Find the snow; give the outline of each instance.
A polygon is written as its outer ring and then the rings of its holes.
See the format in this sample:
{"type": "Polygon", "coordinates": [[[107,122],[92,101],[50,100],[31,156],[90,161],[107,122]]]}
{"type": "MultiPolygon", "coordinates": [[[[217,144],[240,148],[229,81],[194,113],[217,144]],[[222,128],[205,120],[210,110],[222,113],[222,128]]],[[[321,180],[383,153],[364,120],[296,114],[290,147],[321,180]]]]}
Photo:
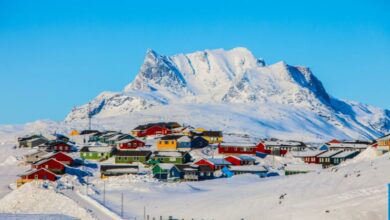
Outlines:
{"type": "Polygon", "coordinates": [[[245,166],[230,166],[229,170],[234,171],[257,171],[264,172],[268,170],[263,167],[264,166],[252,165],[247,165],[245,166]]]}
{"type": "Polygon", "coordinates": [[[312,171],[321,171],[322,169],[322,165],[318,164],[287,164],[287,167],[286,165],[285,170],[292,171],[301,171],[305,172],[312,171]]]}
{"type": "Polygon", "coordinates": [[[346,151],[342,152],[332,157],[335,158],[343,158],[354,154],[358,151],[346,151]]]}
{"type": "Polygon", "coordinates": [[[340,153],[344,151],[340,150],[331,150],[329,151],[328,151],[324,153],[319,155],[318,157],[321,158],[330,157],[332,156],[340,153]]]}
{"type": "MultiPolygon", "coordinates": [[[[188,54],[180,54],[169,57],[159,54],[152,50],[148,50],[143,64],[134,81],[127,85],[123,92],[114,93],[110,92],[103,93],[90,102],[94,113],[93,121],[98,125],[110,129],[120,128],[128,131],[140,124],[159,121],[176,121],[198,127],[206,127],[232,133],[247,134],[260,138],[273,137],[283,140],[295,140],[315,142],[327,141],[334,138],[345,139],[359,139],[366,140],[380,136],[390,131],[390,116],[388,112],[378,108],[354,102],[339,100],[330,96],[321,83],[308,68],[289,65],[284,62],[280,62],[270,65],[265,65],[246,48],[236,48],[229,50],[220,49],[200,51],[188,54]]],[[[65,121],[67,126],[76,127],[87,124],[88,103],[74,109],[67,117],[65,121]]]]}
{"type": "MultiPolygon", "coordinates": [[[[125,209],[125,218],[142,218],[144,207],[148,216],[157,218],[172,216],[179,219],[222,219],[226,220],[235,219],[302,219],[306,220],[317,219],[387,219],[387,184],[390,179],[390,173],[386,171],[390,165],[389,154],[371,160],[327,169],[317,169],[316,165],[301,165],[301,169],[317,171],[306,174],[267,178],[259,178],[254,175],[238,175],[231,178],[225,178],[209,181],[177,183],[143,182],[134,177],[128,179],[118,177],[114,179],[109,178],[110,184],[106,183],[106,204],[113,210],[120,211],[120,195],[124,193],[125,209]],[[114,184],[118,181],[122,184],[114,184]]],[[[94,183],[97,189],[101,190],[103,186],[103,181],[97,179],[94,183]]],[[[97,194],[91,196],[101,202],[101,196],[97,194]]]]}
{"type": "Polygon", "coordinates": [[[0,200],[0,212],[5,213],[37,214],[61,214],[78,218],[83,219],[94,219],[86,210],[81,208],[72,200],[68,198],[49,189],[44,189],[40,187],[40,184],[34,183],[27,183],[15,190],[10,193],[0,200]]]}

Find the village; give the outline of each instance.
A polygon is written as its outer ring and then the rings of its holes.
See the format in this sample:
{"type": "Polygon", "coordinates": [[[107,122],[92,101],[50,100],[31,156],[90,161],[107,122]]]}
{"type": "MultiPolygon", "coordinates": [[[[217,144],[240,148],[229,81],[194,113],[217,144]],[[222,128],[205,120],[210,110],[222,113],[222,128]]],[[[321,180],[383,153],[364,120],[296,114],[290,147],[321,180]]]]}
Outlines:
{"type": "Polygon", "coordinates": [[[17,182],[18,187],[33,180],[44,181],[56,181],[64,174],[76,175],[82,181],[85,176],[99,175],[103,180],[112,176],[131,175],[150,175],[157,180],[169,182],[186,181],[204,181],[219,178],[228,178],[235,175],[248,174],[256,175],[260,178],[308,173],[340,164],[355,157],[360,153],[368,148],[374,148],[379,155],[390,151],[390,134],[373,141],[359,141],[331,140],[326,143],[313,145],[299,141],[270,139],[264,139],[257,142],[225,142],[223,131],[184,126],[176,122],[158,122],[138,126],[126,133],[118,131],[101,131],[89,129],[80,131],[72,129],[69,134],[53,134],[48,137],[38,134],[34,134],[18,138],[18,145],[14,148],[31,148],[35,150],[24,156],[24,162],[31,165],[31,170],[21,174],[17,182]],[[283,163],[279,166],[271,162],[286,157],[293,158],[295,162],[283,163]],[[96,174],[85,169],[85,167],[93,168],[96,174]],[[266,158],[272,158],[270,163],[263,163],[266,158]]]}

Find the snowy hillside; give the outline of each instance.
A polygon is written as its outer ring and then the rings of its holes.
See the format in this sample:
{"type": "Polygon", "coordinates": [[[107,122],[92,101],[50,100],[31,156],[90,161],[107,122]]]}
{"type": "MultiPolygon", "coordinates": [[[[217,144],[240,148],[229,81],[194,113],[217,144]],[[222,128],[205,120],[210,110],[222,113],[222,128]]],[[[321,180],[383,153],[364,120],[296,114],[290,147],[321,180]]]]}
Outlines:
{"type": "MultiPolygon", "coordinates": [[[[368,139],[379,136],[390,131],[390,111],[354,102],[339,100],[328,94],[319,79],[316,78],[309,68],[289,65],[284,62],[280,62],[270,65],[266,65],[264,60],[256,58],[250,51],[244,48],[235,48],[227,51],[221,49],[200,51],[188,54],[180,54],[168,57],[159,54],[152,50],[148,50],[139,72],[134,81],[127,85],[122,93],[104,92],[91,101],[90,105],[95,123],[109,127],[114,124],[124,129],[130,129],[141,123],[158,120],[174,120],[179,122],[211,128],[223,129],[228,132],[246,133],[259,137],[275,137],[283,139],[322,140],[327,140],[331,138],[352,139],[368,139]]],[[[70,126],[74,127],[85,123],[88,113],[88,104],[76,108],[66,117],[65,122],[70,126]]]]}

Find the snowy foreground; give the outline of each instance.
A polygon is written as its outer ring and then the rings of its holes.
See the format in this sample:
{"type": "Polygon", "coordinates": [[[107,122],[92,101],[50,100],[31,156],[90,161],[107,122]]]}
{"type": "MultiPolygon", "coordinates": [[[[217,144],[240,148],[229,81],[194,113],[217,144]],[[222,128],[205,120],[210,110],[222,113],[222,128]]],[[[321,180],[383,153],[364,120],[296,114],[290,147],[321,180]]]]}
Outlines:
{"type": "MultiPolygon", "coordinates": [[[[31,183],[14,190],[8,189],[9,193],[0,197],[0,220],[7,214],[37,214],[43,218],[74,219],[120,219],[121,209],[121,197],[123,193],[123,215],[125,219],[143,219],[144,213],[157,219],[161,216],[166,219],[170,216],[181,219],[261,219],[387,219],[387,185],[390,181],[390,173],[388,169],[390,165],[390,154],[378,157],[373,149],[368,149],[352,160],[339,166],[314,173],[261,179],[256,176],[246,175],[201,182],[165,183],[159,182],[147,176],[132,176],[112,177],[104,181],[98,178],[98,174],[89,180],[92,184],[88,191],[89,197],[85,196],[86,187],[75,182],[74,178],[65,175],[61,182],[74,184],[75,190],[55,190],[55,184],[50,185],[47,189],[36,183],[31,183]],[[106,191],[105,208],[103,204],[103,190],[104,184],[106,191]],[[61,214],[54,218],[54,214],[61,214]]],[[[2,145],[1,165],[2,169],[27,169],[11,158],[18,158],[9,154],[20,154],[19,150],[12,150],[9,145],[2,145]]],[[[1,185],[7,185],[13,182],[17,177],[10,178],[9,175],[1,175],[1,185]]]]}

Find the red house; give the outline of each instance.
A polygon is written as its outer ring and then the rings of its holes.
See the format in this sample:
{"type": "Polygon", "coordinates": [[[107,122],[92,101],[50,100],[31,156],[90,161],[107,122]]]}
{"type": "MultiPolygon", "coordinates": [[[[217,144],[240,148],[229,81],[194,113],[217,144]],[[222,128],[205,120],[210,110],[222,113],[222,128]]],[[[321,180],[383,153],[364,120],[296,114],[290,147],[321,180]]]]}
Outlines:
{"type": "Polygon", "coordinates": [[[22,175],[21,176],[22,182],[28,182],[28,180],[45,180],[56,181],[58,177],[57,176],[56,174],[46,169],[43,168],[38,170],[33,170],[22,175]]]}
{"type": "Polygon", "coordinates": [[[205,165],[209,166],[212,170],[219,170],[226,166],[228,167],[229,166],[233,164],[229,162],[224,159],[220,158],[210,158],[208,159],[202,159],[194,163],[194,164],[199,165],[205,165]]]}
{"type": "Polygon", "coordinates": [[[240,155],[238,156],[228,156],[224,158],[227,161],[236,166],[247,165],[254,165],[256,161],[255,159],[249,156],[244,156],[240,155]]]}
{"type": "Polygon", "coordinates": [[[162,122],[158,122],[160,123],[151,123],[144,125],[137,126],[137,127],[132,130],[132,135],[136,136],[137,137],[142,137],[160,135],[165,135],[172,134],[172,131],[173,129],[181,127],[181,125],[175,122],[166,122],[168,123],[162,122]]]}
{"type": "Polygon", "coordinates": [[[53,158],[54,159],[66,165],[72,165],[73,163],[73,158],[66,154],[62,152],[58,152],[53,155],[49,156],[47,159],[53,158]]]}
{"type": "Polygon", "coordinates": [[[136,149],[142,147],[146,146],[145,145],[145,142],[143,142],[137,139],[134,139],[130,140],[123,140],[116,143],[118,143],[118,147],[122,150],[131,149],[136,149]]]}
{"type": "Polygon", "coordinates": [[[61,174],[65,172],[65,165],[62,163],[53,158],[49,158],[51,159],[43,160],[33,164],[32,167],[32,168],[37,169],[41,169],[43,168],[55,173],[61,174]]]}
{"type": "Polygon", "coordinates": [[[319,164],[319,156],[327,151],[325,150],[316,150],[314,151],[310,151],[300,152],[295,155],[295,157],[303,159],[305,163],[314,164],[319,164]]]}
{"type": "Polygon", "coordinates": [[[49,147],[52,151],[61,152],[71,152],[72,150],[72,146],[65,142],[61,141],[54,141],[50,143],[50,147],[49,147]]]}
{"type": "Polygon", "coordinates": [[[255,155],[257,150],[258,151],[261,152],[266,153],[264,148],[264,144],[260,143],[259,144],[251,143],[228,143],[222,142],[224,143],[220,143],[218,147],[218,153],[223,154],[248,154],[255,155]]]}

